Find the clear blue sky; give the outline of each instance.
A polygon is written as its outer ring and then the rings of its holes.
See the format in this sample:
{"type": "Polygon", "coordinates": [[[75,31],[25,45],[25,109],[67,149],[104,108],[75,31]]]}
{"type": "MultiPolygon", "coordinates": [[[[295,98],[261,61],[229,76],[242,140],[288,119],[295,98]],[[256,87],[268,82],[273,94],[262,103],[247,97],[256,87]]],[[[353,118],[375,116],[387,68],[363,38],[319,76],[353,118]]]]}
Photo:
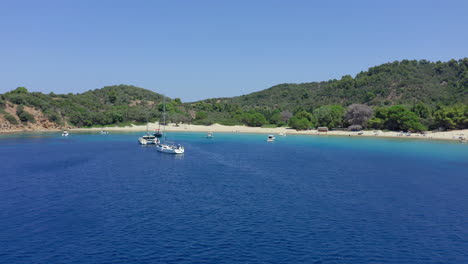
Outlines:
{"type": "Polygon", "coordinates": [[[115,84],[132,84],[187,101],[216,97],[240,95],[264,89],[281,83],[321,81],[357,73],[370,67],[391,61],[405,59],[427,59],[432,61],[458,59],[468,56],[468,1],[429,1],[373,1],[309,1],[264,1],[244,0],[226,1],[212,0],[182,1],[176,0],[154,1],[80,0],[73,1],[59,0],[36,1],[2,0],[0,4],[0,94],[24,85],[31,91],[63,93],[85,91],[115,84]]]}

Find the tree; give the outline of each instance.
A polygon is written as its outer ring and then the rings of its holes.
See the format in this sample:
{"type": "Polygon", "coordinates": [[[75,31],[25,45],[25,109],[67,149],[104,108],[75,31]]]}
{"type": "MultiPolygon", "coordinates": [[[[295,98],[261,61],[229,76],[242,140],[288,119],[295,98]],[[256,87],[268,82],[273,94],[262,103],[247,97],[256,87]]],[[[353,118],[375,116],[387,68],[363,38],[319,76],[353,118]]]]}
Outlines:
{"type": "Polygon", "coordinates": [[[328,106],[324,106],[317,108],[314,112],[314,114],[317,120],[318,125],[321,126],[325,126],[330,128],[341,127],[342,127],[343,121],[343,117],[344,109],[342,106],[336,105],[326,105],[328,106]]]}
{"type": "Polygon", "coordinates": [[[341,88],[346,89],[350,89],[354,87],[355,86],[355,82],[351,75],[346,75],[341,78],[341,79],[338,83],[338,87],[341,88]]]}
{"type": "Polygon", "coordinates": [[[419,117],[424,119],[429,117],[430,115],[430,111],[429,107],[425,104],[421,102],[412,107],[411,111],[417,114],[419,117]]]}
{"type": "Polygon", "coordinates": [[[279,110],[276,110],[272,112],[267,119],[268,119],[267,121],[271,124],[273,124],[278,125],[282,123],[279,110]]]}
{"type": "Polygon", "coordinates": [[[298,112],[290,119],[288,125],[292,128],[296,129],[297,130],[304,130],[312,128],[314,126],[315,122],[314,116],[310,113],[306,111],[302,110],[298,112]]]}
{"type": "Polygon", "coordinates": [[[9,93],[16,94],[27,94],[28,92],[27,88],[23,87],[17,87],[16,89],[9,92],[9,93]]]}
{"type": "Polygon", "coordinates": [[[461,129],[468,128],[468,105],[462,106],[464,105],[456,105],[449,107],[442,107],[435,112],[434,115],[436,125],[448,129],[461,129]]]}
{"type": "Polygon", "coordinates": [[[349,106],[345,115],[345,120],[351,125],[357,126],[366,127],[369,119],[372,115],[373,111],[369,106],[361,104],[353,104],[349,106]]]}
{"type": "Polygon", "coordinates": [[[305,118],[311,122],[314,120],[314,116],[310,113],[306,111],[301,111],[297,113],[294,115],[300,119],[303,118],[305,118]]]}
{"type": "Polygon", "coordinates": [[[109,102],[113,104],[117,101],[117,95],[116,90],[115,92],[114,90],[110,92],[109,95],[109,102]]]}
{"type": "Polygon", "coordinates": [[[312,124],[307,118],[303,117],[302,118],[295,116],[293,116],[293,117],[289,119],[289,126],[297,130],[306,130],[311,128],[312,126],[312,124]]]}
{"type": "Polygon", "coordinates": [[[409,131],[422,131],[426,129],[420,122],[419,117],[415,113],[410,111],[403,106],[399,105],[388,107],[387,112],[387,117],[385,123],[385,127],[389,129],[394,131],[398,130],[409,131]]]}
{"type": "Polygon", "coordinates": [[[375,129],[383,129],[385,121],[383,119],[376,117],[372,118],[368,121],[368,126],[375,129]]]}
{"type": "MultiPolygon", "coordinates": [[[[175,107],[174,103],[170,102],[166,102],[165,107],[166,112],[172,112],[176,111],[176,107],[175,107]]],[[[161,102],[158,106],[158,110],[161,112],[165,111],[164,110],[164,104],[162,103],[161,102]]]]}
{"type": "Polygon", "coordinates": [[[263,125],[267,123],[267,121],[264,115],[258,112],[246,112],[241,115],[241,121],[244,123],[248,126],[258,127],[263,125]]]}
{"type": "Polygon", "coordinates": [[[208,116],[207,112],[203,111],[198,111],[200,112],[196,112],[196,116],[195,119],[197,120],[206,119],[208,116]]]}
{"type": "Polygon", "coordinates": [[[292,112],[288,111],[289,110],[285,110],[280,113],[280,117],[281,121],[285,122],[286,124],[293,115],[292,112]]]}
{"type": "Polygon", "coordinates": [[[36,122],[35,118],[28,112],[24,110],[24,106],[23,105],[19,105],[17,108],[16,113],[19,118],[21,122],[25,123],[29,122],[34,123],[36,122]]]}

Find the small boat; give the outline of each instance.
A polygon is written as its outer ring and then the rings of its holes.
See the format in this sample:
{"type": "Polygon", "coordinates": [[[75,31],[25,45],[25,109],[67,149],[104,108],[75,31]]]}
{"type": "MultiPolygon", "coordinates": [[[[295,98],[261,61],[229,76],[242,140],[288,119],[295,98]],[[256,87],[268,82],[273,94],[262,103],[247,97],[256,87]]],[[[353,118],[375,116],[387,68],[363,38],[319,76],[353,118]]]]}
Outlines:
{"type": "Polygon", "coordinates": [[[101,135],[105,135],[109,134],[109,132],[104,130],[101,130],[100,133],[101,135]]]}
{"type": "Polygon", "coordinates": [[[279,136],[286,136],[286,133],[281,132],[280,131],[279,136]]]}
{"type": "Polygon", "coordinates": [[[156,129],[154,135],[156,138],[161,138],[163,135],[161,131],[159,130],[161,129],[156,129]]]}
{"type": "Polygon", "coordinates": [[[69,132],[67,131],[63,131],[62,134],[62,136],[66,136],[64,137],[69,136],[69,132]]]}
{"type": "Polygon", "coordinates": [[[210,139],[214,137],[213,132],[208,132],[206,136],[206,138],[209,138],[210,139]]]}
{"type": "Polygon", "coordinates": [[[267,142],[273,142],[275,140],[275,136],[273,135],[269,135],[267,139],[267,142]]]}

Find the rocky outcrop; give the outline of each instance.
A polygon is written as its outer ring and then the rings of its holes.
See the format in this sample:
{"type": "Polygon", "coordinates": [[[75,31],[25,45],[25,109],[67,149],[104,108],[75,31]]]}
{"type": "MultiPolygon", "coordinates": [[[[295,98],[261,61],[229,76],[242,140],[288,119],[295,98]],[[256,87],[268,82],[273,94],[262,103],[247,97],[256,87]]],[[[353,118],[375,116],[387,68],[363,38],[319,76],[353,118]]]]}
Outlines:
{"type": "Polygon", "coordinates": [[[6,132],[29,131],[54,130],[64,129],[62,126],[54,122],[50,121],[47,117],[42,111],[28,106],[24,106],[24,111],[30,114],[35,118],[35,122],[21,122],[20,118],[18,117],[17,112],[18,105],[10,103],[6,103],[5,108],[0,111],[0,132],[6,132]],[[8,121],[7,115],[10,116],[8,121]]]}

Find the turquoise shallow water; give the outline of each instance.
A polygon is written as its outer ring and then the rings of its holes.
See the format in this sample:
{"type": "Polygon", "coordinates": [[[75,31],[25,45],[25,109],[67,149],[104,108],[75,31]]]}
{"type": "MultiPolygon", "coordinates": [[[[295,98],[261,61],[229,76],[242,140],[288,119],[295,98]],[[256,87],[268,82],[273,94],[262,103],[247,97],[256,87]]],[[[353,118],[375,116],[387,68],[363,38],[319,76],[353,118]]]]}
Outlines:
{"type": "Polygon", "coordinates": [[[296,136],[278,137],[275,143],[266,143],[266,135],[216,133],[214,139],[206,139],[203,133],[169,133],[169,139],[185,144],[186,152],[182,157],[158,153],[152,146],[138,146],[135,139],[142,133],[115,133],[108,135],[76,132],[66,139],[55,133],[0,135],[0,263],[468,263],[468,146],[456,143],[405,139],[386,139],[321,136],[296,136]]]}

